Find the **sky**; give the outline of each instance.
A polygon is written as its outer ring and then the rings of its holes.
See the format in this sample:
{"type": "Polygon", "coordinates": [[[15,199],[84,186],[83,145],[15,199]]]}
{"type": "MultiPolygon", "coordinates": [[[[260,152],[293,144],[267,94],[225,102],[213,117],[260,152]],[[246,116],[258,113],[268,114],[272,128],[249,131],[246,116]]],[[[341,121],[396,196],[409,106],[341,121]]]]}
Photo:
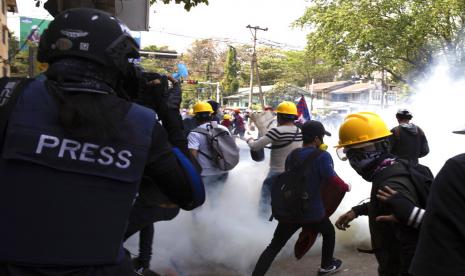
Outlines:
{"type": "MultiPolygon", "coordinates": [[[[257,33],[260,41],[287,49],[303,49],[306,43],[306,33],[309,31],[291,27],[292,22],[304,14],[306,7],[310,4],[305,0],[211,0],[208,6],[203,4],[193,8],[189,12],[185,11],[182,5],[172,4],[165,5],[160,3],[151,6],[149,16],[149,31],[142,33],[142,47],[150,45],[167,46],[179,52],[184,52],[195,39],[212,38],[228,44],[243,43],[252,43],[252,36],[246,25],[268,28],[267,32],[261,31],[257,33]]],[[[17,34],[19,33],[19,15],[23,16],[53,19],[43,8],[36,8],[34,0],[17,0],[19,14],[10,14],[8,23],[9,27],[17,34]]]]}

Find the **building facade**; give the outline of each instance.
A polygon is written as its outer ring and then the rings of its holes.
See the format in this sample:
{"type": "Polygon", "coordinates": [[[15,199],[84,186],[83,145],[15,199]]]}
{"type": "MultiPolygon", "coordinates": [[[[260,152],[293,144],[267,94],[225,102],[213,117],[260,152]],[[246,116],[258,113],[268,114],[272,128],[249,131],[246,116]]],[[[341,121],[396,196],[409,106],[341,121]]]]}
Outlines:
{"type": "Polygon", "coordinates": [[[0,21],[0,30],[1,34],[0,41],[0,77],[9,76],[10,71],[8,59],[8,50],[9,30],[7,26],[7,12],[17,12],[17,7],[16,0],[1,0],[0,21]]]}

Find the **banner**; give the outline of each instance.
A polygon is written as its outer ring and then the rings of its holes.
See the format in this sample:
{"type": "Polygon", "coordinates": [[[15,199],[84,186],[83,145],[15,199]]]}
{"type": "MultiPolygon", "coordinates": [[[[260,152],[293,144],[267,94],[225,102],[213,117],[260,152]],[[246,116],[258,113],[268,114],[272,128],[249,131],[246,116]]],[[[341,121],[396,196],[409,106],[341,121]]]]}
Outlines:
{"type": "Polygon", "coordinates": [[[39,44],[40,37],[44,30],[49,26],[50,20],[46,20],[35,18],[24,17],[20,17],[20,46],[24,46],[21,50],[27,50],[29,45],[34,44],[35,46],[39,44]]]}

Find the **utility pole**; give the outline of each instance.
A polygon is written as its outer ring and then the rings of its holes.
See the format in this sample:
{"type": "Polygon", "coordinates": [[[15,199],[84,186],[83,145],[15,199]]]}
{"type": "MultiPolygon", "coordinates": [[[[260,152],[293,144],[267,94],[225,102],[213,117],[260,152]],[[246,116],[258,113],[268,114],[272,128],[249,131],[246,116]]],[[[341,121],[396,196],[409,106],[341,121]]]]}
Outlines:
{"type": "Polygon", "coordinates": [[[246,28],[250,29],[251,33],[253,37],[253,52],[251,62],[250,88],[249,99],[249,107],[250,109],[252,105],[253,89],[254,69],[256,70],[258,87],[259,87],[259,93],[260,103],[263,109],[264,109],[264,99],[260,81],[259,74],[256,51],[257,31],[259,30],[264,31],[268,31],[268,28],[262,28],[258,26],[252,26],[249,24],[246,28]]]}

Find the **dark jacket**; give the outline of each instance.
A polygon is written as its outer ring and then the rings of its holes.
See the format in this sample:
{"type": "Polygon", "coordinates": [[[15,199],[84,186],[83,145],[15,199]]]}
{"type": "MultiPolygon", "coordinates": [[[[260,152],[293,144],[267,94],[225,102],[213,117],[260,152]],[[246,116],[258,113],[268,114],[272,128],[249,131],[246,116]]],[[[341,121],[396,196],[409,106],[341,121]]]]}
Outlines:
{"type": "Polygon", "coordinates": [[[422,129],[414,124],[410,123],[411,124],[402,124],[391,129],[392,135],[388,138],[391,146],[391,153],[399,157],[400,158],[413,161],[414,163],[418,163],[418,158],[426,156],[429,152],[429,148],[427,140],[425,135],[422,129]]]}
{"type": "Polygon", "coordinates": [[[379,275],[397,276],[407,272],[414,253],[418,237],[418,230],[398,223],[378,222],[375,220],[377,216],[384,215],[389,215],[392,213],[387,205],[381,202],[376,198],[376,194],[379,189],[384,186],[388,186],[405,196],[416,205],[419,205],[414,185],[404,167],[398,163],[394,163],[376,174],[372,183],[370,202],[352,208],[357,215],[369,215],[369,225],[373,249],[379,265],[378,269],[379,275]]]}
{"type": "MultiPolygon", "coordinates": [[[[167,139],[167,134],[154,118],[153,112],[128,102],[114,95],[103,96],[102,101],[115,110],[114,114],[126,114],[127,120],[121,139],[114,141],[107,140],[103,141],[97,137],[88,141],[71,142],[76,139],[65,133],[58,122],[55,103],[48,94],[41,82],[35,81],[29,85],[19,99],[13,111],[4,146],[0,147],[0,176],[2,180],[0,187],[0,214],[5,220],[0,230],[1,245],[0,254],[0,263],[7,263],[13,267],[15,263],[38,266],[47,265],[74,265],[75,269],[105,264],[99,268],[102,273],[113,264],[117,265],[122,260],[126,260],[121,247],[126,223],[142,174],[159,180],[160,190],[179,203],[188,202],[191,192],[182,168],[178,164],[167,139]],[[126,164],[118,155],[125,147],[138,153],[131,152],[137,163],[137,169],[128,174],[124,173],[116,174],[113,165],[125,168],[126,164]],[[58,138],[50,138],[47,145],[50,153],[46,156],[35,156],[30,144],[26,140],[35,141],[35,136],[45,134],[58,138]],[[63,145],[65,138],[69,147],[59,151],[53,159],[56,139],[63,145]],[[95,151],[96,145],[109,145],[103,151],[95,151]],[[144,110],[134,115],[129,115],[134,108],[144,110]],[[81,145],[80,149],[72,150],[77,147],[77,142],[81,145]],[[87,167],[85,162],[95,164],[87,167]],[[114,156],[112,149],[116,149],[114,156]]],[[[127,153],[122,157],[130,158],[127,153]]],[[[119,275],[113,272],[108,275],[119,275]]],[[[54,271],[60,270],[57,266],[54,271]]]]}
{"type": "Polygon", "coordinates": [[[417,250],[410,271],[414,276],[430,276],[441,275],[460,276],[465,275],[465,187],[465,154],[461,154],[450,159],[446,162],[436,177],[432,187],[421,229],[417,250]]]}

